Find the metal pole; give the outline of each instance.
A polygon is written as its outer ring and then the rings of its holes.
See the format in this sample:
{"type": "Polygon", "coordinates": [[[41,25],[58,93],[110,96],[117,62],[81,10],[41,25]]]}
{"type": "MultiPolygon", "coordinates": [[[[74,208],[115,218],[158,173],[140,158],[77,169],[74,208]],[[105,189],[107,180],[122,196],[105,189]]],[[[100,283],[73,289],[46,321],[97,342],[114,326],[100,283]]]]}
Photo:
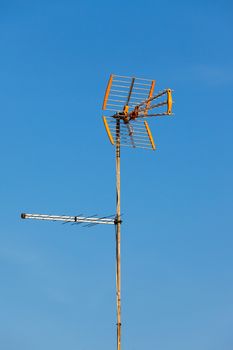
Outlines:
{"type": "Polygon", "coordinates": [[[116,280],[116,287],[117,309],[117,350],[121,350],[121,259],[120,252],[121,230],[121,225],[120,202],[120,120],[117,120],[116,125],[116,225],[116,280]]]}

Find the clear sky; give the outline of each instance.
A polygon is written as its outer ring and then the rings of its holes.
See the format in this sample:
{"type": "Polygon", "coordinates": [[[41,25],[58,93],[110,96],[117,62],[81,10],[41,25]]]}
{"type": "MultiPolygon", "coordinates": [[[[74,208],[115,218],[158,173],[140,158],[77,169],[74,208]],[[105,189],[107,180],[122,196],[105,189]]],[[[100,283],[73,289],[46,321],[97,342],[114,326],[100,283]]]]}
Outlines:
{"type": "Polygon", "coordinates": [[[115,275],[115,245],[113,228],[108,226],[94,227],[89,229],[76,226],[25,220],[20,219],[20,212],[60,214],[109,215],[115,213],[115,174],[114,151],[107,138],[101,119],[101,106],[106,84],[110,73],[157,79],[157,90],[169,87],[174,88],[174,116],[149,121],[158,148],[157,152],[128,149],[122,151],[122,300],[122,350],[156,349],[163,350],[232,350],[233,346],[233,261],[232,246],[233,242],[232,187],[233,117],[231,107],[233,95],[233,29],[232,20],[233,6],[231,1],[120,1],[73,1],[69,0],[11,1],[1,0],[0,5],[0,107],[1,121],[0,142],[1,152],[0,309],[0,347],[4,350],[77,350],[107,350],[116,348],[115,275]]]}

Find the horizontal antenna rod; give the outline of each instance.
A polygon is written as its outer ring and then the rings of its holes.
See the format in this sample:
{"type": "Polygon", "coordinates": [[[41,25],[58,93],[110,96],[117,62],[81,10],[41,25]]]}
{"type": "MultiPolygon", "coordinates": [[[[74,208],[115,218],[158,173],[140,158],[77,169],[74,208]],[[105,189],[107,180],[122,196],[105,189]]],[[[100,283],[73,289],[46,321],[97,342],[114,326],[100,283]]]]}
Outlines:
{"type": "Polygon", "coordinates": [[[63,216],[54,215],[38,214],[34,214],[22,213],[21,216],[22,219],[34,219],[39,220],[58,221],[69,222],[78,223],[82,223],[101,224],[107,224],[114,225],[115,223],[115,219],[102,218],[92,217],[71,216],[67,216],[61,215],[63,216]]]}

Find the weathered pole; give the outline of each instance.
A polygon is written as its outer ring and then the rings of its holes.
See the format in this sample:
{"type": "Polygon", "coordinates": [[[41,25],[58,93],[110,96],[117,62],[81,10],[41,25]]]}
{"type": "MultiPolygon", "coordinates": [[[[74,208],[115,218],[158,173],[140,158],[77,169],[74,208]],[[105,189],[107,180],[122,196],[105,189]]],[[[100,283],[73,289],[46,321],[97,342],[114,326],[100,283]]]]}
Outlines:
{"type": "Polygon", "coordinates": [[[115,223],[116,229],[116,287],[117,309],[117,350],[121,350],[121,253],[120,249],[121,239],[121,223],[120,200],[120,120],[118,119],[116,123],[116,219],[115,223]]]}

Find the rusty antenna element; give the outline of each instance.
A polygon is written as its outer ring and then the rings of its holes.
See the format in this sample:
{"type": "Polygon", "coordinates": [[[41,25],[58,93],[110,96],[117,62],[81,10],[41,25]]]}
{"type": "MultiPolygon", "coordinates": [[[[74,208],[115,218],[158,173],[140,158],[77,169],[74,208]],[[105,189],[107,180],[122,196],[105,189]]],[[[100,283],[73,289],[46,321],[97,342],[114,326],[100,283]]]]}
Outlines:
{"type": "Polygon", "coordinates": [[[121,350],[121,258],[121,225],[120,182],[120,146],[126,146],[136,148],[142,148],[155,150],[156,148],[149,126],[146,119],[153,117],[160,117],[168,115],[172,115],[172,93],[171,89],[166,89],[154,95],[155,80],[144,79],[132,77],[116,75],[111,74],[109,79],[105,94],[102,108],[105,112],[105,116],[103,116],[103,120],[107,134],[112,145],[116,146],[116,217],[115,221],[116,231],[116,279],[117,325],[117,350],[121,350]]]}
{"type": "Polygon", "coordinates": [[[117,350],[121,350],[121,223],[122,225],[121,214],[120,185],[120,152],[121,146],[126,146],[134,148],[142,148],[156,150],[156,146],[146,119],[152,117],[160,117],[168,115],[172,115],[172,93],[171,89],[166,89],[154,95],[155,80],[144,79],[132,77],[116,75],[111,74],[108,83],[105,94],[102,108],[105,112],[105,116],[103,116],[103,120],[107,134],[112,145],[116,146],[116,215],[112,215],[103,217],[92,216],[86,217],[81,214],[75,216],[59,215],[37,214],[21,213],[21,219],[32,219],[50,221],[58,221],[63,223],[84,224],[88,227],[99,224],[115,225],[116,245],[116,293],[117,315],[117,350]]]}

